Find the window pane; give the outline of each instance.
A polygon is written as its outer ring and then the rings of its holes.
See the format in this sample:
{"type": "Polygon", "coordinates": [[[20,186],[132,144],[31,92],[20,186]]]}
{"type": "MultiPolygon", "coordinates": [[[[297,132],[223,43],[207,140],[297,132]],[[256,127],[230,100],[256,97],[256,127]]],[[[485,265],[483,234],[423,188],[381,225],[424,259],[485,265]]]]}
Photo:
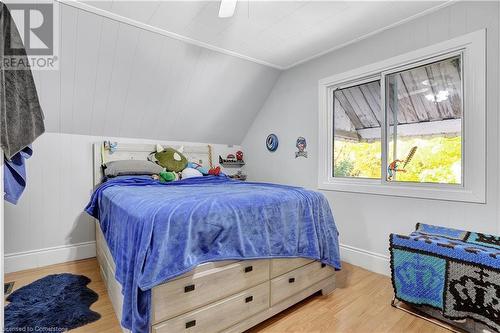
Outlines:
{"type": "Polygon", "coordinates": [[[388,133],[388,181],[428,183],[460,184],[462,180],[462,101],[461,62],[460,55],[451,58],[411,69],[391,74],[386,76],[386,110],[389,122],[388,133]]]}
{"type": "Polygon", "coordinates": [[[381,178],[381,128],[382,118],[380,98],[380,80],[370,82],[334,91],[334,128],[333,177],[381,178]]]}

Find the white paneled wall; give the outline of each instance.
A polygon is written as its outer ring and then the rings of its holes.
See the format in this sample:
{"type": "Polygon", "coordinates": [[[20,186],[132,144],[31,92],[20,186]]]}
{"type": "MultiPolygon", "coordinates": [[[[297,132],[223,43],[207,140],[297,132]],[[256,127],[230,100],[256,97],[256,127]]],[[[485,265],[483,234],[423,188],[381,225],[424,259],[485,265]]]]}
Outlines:
{"type": "MultiPolygon", "coordinates": [[[[487,204],[470,204],[454,202],[324,191],[332,207],[340,233],[343,259],[379,272],[388,273],[388,237],[391,232],[408,233],[414,229],[416,223],[420,222],[492,233],[500,233],[499,212],[499,137],[499,32],[500,2],[459,2],[429,15],[388,30],[287,71],[282,74],[243,142],[247,155],[246,169],[250,179],[298,185],[317,188],[318,158],[317,154],[318,126],[318,80],[467,33],[486,28],[487,32],[487,180],[487,204]],[[308,159],[295,159],[295,141],[298,136],[306,137],[308,144],[308,159]],[[275,153],[268,153],[263,142],[269,133],[277,133],[281,145],[275,153]]],[[[465,110],[465,115],[474,110],[465,110]]]]}
{"type": "MultiPolygon", "coordinates": [[[[5,207],[5,263],[7,272],[92,256],[95,252],[93,225],[83,210],[90,197],[92,185],[92,162],[91,143],[112,137],[126,137],[126,141],[143,142],[152,139],[164,141],[205,142],[216,144],[239,144],[272,88],[280,72],[272,68],[210,50],[66,5],[60,3],[60,71],[35,71],[34,76],[45,119],[47,133],[34,142],[34,156],[27,162],[28,174],[28,187],[17,207],[9,204],[5,207]]],[[[214,159],[220,147],[223,155],[238,149],[215,145],[214,159]]]]}
{"type": "MultiPolygon", "coordinates": [[[[92,143],[108,139],[121,142],[175,144],[179,142],[146,140],[140,139],[114,138],[69,134],[45,133],[33,144],[34,156],[27,161],[28,185],[25,192],[16,206],[5,202],[5,270],[8,272],[94,256],[95,252],[95,239],[93,219],[83,211],[90,198],[93,186],[93,162],[92,143]]],[[[234,154],[240,147],[215,144],[213,148],[214,164],[219,154],[225,156],[230,152],[234,154]]]]}
{"type": "MultiPolygon", "coordinates": [[[[34,72],[39,95],[46,118],[47,132],[34,145],[34,155],[28,162],[28,188],[17,206],[5,205],[5,257],[6,271],[24,269],[94,255],[94,233],[90,218],[82,211],[89,199],[92,186],[91,143],[111,137],[125,137],[127,142],[144,142],[148,139],[229,144],[242,144],[246,155],[246,169],[251,179],[298,185],[315,188],[317,176],[317,84],[319,79],[482,28],[487,28],[488,51],[488,191],[485,205],[333,192],[324,192],[331,204],[340,232],[344,259],[380,272],[387,272],[388,236],[390,232],[409,232],[417,221],[488,232],[500,232],[499,213],[499,118],[499,29],[500,7],[498,2],[459,2],[429,15],[393,28],[282,73],[275,69],[203,48],[61,4],[61,38],[60,71],[34,72]],[[294,159],[295,141],[299,135],[308,139],[308,159],[294,159]],[[271,131],[279,135],[280,147],[272,154],[265,149],[264,140],[271,131]]],[[[224,154],[238,149],[215,145],[224,154]]]]}
{"type": "Polygon", "coordinates": [[[35,74],[48,132],[90,135],[97,135],[236,144],[240,143],[248,128],[267,97],[280,72],[276,69],[210,50],[66,5],[60,3],[60,47],[60,71],[41,71],[35,74]]]}

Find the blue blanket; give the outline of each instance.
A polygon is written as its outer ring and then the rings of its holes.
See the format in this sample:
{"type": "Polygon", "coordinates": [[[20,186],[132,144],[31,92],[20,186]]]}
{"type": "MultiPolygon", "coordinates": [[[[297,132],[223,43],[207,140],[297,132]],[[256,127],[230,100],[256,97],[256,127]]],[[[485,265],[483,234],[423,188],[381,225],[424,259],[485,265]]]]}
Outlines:
{"type": "Polygon", "coordinates": [[[85,211],[99,219],[102,230],[116,264],[116,278],[121,284],[124,297],[122,325],[136,333],[148,332],[149,322],[151,288],[184,273],[205,262],[223,260],[292,257],[311,258],[340,269],[338,234],[328,202],[322,194],[300,188],[282,185],[236,181],[223,177],[208,176],[192,178],[164,184],[148,178],[120,178],[109,180],[96,189],[85,211]]]}
{"type": "Polygon", "coordinates": [[[416,251],[421,251],[435,255],[475,264],[483,265],[495,269],[500,269],[500,249],[498,237],[454,229],[446,228],[423,224],[419,224],[416,231],[407,236],[401,235],[391,235],[391,243],[393,247],[400,248],[404,248],[416,251]],[[482,236],[486,239],[489,237],[497,242],[479,242],[478,238],[482,236]]]}
{"type": "Polygon", "coordinates": [[[390,241],[392,280],[396,298],[410,304],[428,306],[438,310],[446,318],[455,320],[470,319],[488,326],[495,331],[500,332],[500,237],[481,233],[459,230],[424,224],[418,224],[416,230],[408,235],[401,235],[391,234],[390,241]]]}
{"type": "Polygon", "coordinates": [[[27,184],[26,161],[28,159],[33,155],[33,151],[30,145],[16,154],[9,160],[4,156],[4,199],[13,204],[17,204],[27,184]]]}

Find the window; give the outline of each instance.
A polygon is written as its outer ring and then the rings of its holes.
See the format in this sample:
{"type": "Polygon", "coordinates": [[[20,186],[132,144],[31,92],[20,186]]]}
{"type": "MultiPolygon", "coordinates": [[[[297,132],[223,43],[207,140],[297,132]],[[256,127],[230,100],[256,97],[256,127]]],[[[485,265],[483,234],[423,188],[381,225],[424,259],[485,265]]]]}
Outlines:
{"type": "Polygon", "coordinates": [[[386,88],[386,113],[388,117],[388,152],[387,181],[427,183],[456,184],[462,184],[462,98],[461,61],[461,54],[443,60],[396,72],[385,76],[386,88]]]}
{"type": "Polygon", "coordinates": [[[381,133],[382,113],[380,103],[380,80],[369,82],[343,88],[333,91],[334,107],[334,138],[333,177],[352,177],[380,179],[381,175],[381,133]]]}
{"type": "Polygon", "coordinates": [[[480,31],[349,72],[337,75],[320,81],[320,136],[319,187],[323,189],[477,202],[485,202],[485,64],[484,31],[480,31]]]}

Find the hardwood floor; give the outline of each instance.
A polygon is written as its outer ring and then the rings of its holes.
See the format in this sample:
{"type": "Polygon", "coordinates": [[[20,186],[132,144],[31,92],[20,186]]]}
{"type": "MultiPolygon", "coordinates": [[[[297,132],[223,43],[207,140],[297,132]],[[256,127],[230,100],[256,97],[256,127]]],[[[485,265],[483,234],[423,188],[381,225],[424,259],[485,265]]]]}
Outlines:
{"type": "MultiPolygon", "coordinates": [[[[384,332],[423,332],[427,333],[448,331],[423,320],[391,307],[390,303],[392,298],[393,292],[389,278],[345,263],[342,271],[337,274],[337,289],[329,296],[312,296],[248,331],[250,333],[292,333],[365,332],[375,333],[384,332]]],[[[66,272],[88,276],[92,281],[88,286],[100,295],[99,300],[90,307],[102,316],[101,320],[71,331],[77,333],[121,333],[120,327],[115,315],[99,272],[97,262],[94,258],[8,274],[4,277],[6,282],[15,281],[14,290],[46,275],[66,272]]]]}

